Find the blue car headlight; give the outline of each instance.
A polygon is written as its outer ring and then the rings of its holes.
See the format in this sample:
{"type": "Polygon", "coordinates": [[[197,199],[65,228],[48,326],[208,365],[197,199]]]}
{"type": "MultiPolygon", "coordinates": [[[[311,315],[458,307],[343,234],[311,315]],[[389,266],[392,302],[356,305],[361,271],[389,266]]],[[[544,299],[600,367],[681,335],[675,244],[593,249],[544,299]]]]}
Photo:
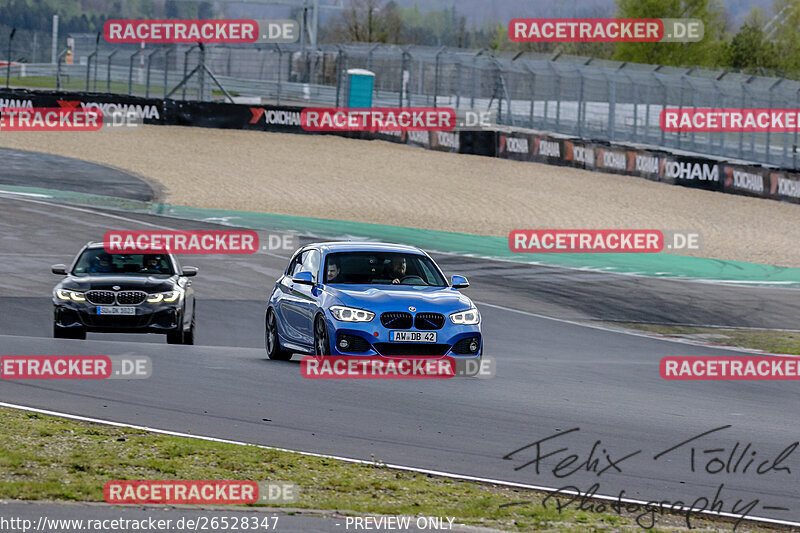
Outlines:
{"type": "Polygon", "coordinates": [[[334,318],[340,321],[349,322],[369,322],[374,318],[375,313],[361,309],[342,306],[333,306],[329,308],[334,318]]]}
{"type": "Polygon", "coordinates": [[[450,314],[450,319],[454,324],[463,325],[475,325],[480,323],[480,315],[477,308],[473,307],[468,310],[450,314]]]}

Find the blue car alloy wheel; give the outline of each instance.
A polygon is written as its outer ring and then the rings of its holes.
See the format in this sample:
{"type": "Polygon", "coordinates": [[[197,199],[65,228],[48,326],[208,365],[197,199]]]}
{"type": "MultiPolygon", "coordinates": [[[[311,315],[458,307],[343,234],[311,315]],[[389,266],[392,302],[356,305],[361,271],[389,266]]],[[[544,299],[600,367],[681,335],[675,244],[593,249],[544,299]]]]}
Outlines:
{"type": "Polygon", "coordinates": [[[269,359],[286,360],[294,353],[325,355],[448,356],[460,358],[481,358],[483,351],[480,313],[470,299],[459,291],[470,285],[464,276],[453,276],[450,283],[430,256],[418,248],[403,245],[361,242],[326,242],[307,245],[294,253],[284,274],[277,281],[267,304],[265,339],[269,359]]]}

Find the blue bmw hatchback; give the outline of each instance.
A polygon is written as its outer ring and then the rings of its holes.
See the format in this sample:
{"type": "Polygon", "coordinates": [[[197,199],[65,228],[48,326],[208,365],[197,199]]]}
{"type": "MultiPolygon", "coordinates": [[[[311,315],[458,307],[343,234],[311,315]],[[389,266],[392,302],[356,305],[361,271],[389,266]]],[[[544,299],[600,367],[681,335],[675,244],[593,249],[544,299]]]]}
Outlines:
{"type": "Polygon", "coordinates": [[[470,285],[465,277],[453,276],[450,285],[432,258],[419,248],[393,244],[362,242],[328,242],[306,245],[294,253],[284,274],[277,281],[266,308],[265,332],[267,353],[270,359],[288,360],[293,353],[328,355],[420,355],[464,357],[480,357],[483,351],[480,314],[471,300],[458,291],[470,285]]]}

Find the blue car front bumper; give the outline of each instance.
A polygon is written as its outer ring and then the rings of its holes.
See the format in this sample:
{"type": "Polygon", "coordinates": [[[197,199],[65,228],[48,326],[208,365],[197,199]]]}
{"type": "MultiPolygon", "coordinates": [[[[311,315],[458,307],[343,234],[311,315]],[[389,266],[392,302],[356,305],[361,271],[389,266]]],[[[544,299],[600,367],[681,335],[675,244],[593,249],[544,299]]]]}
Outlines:
{"type": "Polygon", "coordinates": [[[399,330],[385,327],[377,316],[368,322],[351,322],[337,321],[326,311],[326,320],[328,329],[332,355],[418,355],[464,357],[470,358],[480,356],[484,350],[480,324],[474,325],[455,325],[447,319],[441,328],[432,330],[423,330],[412,328],[399,330]],[[436,342],[402,342],[392,341],[390,337],[392,331],[408,331],[423,334],[436,333],[436,342]]]}

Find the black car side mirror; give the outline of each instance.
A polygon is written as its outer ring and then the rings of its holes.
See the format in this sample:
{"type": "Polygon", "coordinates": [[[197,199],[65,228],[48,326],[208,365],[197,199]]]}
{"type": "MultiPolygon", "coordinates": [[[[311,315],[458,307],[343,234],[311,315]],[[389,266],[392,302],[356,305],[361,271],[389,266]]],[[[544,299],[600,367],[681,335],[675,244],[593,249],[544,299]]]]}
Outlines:
{"type": "Polygon", "coordinates": [[[186,266],[182,268],[182,275],[188,277],[196,276],[199,270],[197,267],[190,266],[186,266]]]}
{"type": "Polygon", "coordinates": [[[67,274],[66,270],[66,266],[63,264],[56,264],[51,266],[51,270],[53,274],[65,275],[67,274]]]}

